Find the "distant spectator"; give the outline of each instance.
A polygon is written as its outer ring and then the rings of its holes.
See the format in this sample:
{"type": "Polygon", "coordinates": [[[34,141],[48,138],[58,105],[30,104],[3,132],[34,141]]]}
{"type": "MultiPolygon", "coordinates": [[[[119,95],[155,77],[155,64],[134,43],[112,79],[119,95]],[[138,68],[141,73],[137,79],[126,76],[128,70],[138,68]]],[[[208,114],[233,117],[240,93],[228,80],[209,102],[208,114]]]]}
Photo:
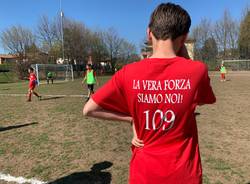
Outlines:
{"type": "Polygon", "coordinates": [[[225,77],[226,73],[227,73],[226,68],[222,63],[220,68],[221,78],[221,82],[225,82],[226,81],[225,77]]]}

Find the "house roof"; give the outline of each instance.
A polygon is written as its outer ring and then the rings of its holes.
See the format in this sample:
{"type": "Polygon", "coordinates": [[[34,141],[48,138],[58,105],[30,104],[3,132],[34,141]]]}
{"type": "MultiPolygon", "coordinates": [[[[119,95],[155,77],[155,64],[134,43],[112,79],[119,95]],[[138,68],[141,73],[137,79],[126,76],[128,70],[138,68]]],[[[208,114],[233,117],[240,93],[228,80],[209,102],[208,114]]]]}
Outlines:
{"type": "Polygon", "coordinates": [[[4,54],[0,54],[0,58],[7,59],[11,59],[18,58],[18,56],[16,55],[4,54]]]}

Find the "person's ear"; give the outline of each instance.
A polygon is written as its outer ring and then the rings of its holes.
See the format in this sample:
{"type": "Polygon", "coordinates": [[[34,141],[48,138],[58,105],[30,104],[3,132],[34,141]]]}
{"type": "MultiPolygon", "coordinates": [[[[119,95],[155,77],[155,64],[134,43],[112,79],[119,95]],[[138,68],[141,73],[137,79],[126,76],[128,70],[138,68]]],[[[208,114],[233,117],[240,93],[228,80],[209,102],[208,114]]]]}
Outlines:
{"type": "Polygon", "coordinates": [[[147,40],[150,44],[152,41],[152,31],[151,33],[150,28],[147,28],[147,40]]]}

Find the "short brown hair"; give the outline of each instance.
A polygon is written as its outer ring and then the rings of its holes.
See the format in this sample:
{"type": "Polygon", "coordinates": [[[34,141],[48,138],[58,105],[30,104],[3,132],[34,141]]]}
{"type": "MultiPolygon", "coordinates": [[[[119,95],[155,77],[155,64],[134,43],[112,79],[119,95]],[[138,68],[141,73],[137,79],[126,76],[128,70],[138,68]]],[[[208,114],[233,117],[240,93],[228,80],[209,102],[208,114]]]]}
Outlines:
{"type": "Polygon", "coordinates": [[[29,68],[29,69],[32,73],[34,70],[34,68],[30,67],[29,68]]]}
{"type": "Polygon", "coordinates": [[[186,10],[184,10],[181,6],[171,3],[162,3],[155,9],[151,15],[149,25],[148,27],[153,34],[157,40],[164,40],[169,39],[169,38],[173,40],[180,36],[188,33],[191,25],[191,19],[189,15],[186,10]]]}

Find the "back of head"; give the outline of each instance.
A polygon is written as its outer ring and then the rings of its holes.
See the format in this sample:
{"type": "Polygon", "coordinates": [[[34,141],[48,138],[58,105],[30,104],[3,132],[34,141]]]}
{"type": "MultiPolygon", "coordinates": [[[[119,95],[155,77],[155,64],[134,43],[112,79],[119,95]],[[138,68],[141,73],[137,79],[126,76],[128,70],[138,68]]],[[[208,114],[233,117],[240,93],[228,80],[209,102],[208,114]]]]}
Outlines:
{"type": "Polygon", "coordinates": [[[171,39],[173,40],[182,35],[184,35],[188,33],[191,25],[191,19],[189,15],[186,10],[184,10],[181,6],[171,3],[162,3],[157,7],[151,15],[149,25],[148,27],[153,34],[157,40],[164,40],[171,39]]]}
{"type": "Polygon", "coordinates": [[[87,69],[92,69],[92,65],[91,64],[87,64],[87,69]]]}
{"type": "Polygon", "coordinates": [[[30,71],[28,72],[34,72],[34,70],[31,66],[28,70],[30,71]]]}

